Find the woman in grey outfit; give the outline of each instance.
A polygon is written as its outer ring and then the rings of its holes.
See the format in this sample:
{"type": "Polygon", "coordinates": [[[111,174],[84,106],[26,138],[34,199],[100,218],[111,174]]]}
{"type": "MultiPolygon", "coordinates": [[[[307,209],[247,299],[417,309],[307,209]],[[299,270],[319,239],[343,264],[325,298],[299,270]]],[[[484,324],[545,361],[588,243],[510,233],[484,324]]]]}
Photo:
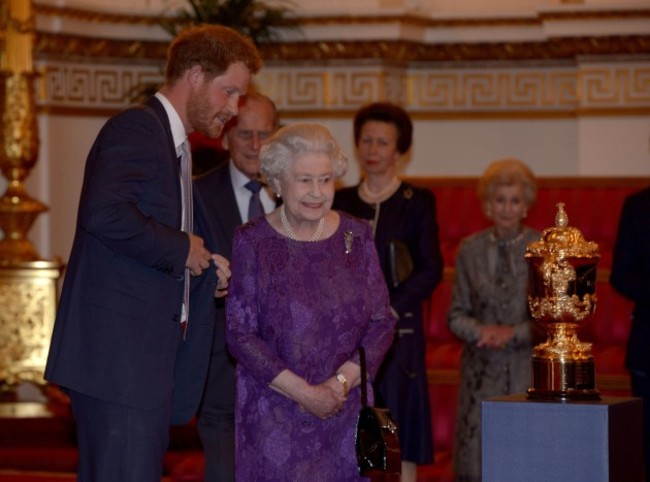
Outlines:
{"type": "Polygon", "coordinates": [[[481,402],[490,397],[523,392],[529,387],[532,322],[528,309],[527,296],[527,267],[524,257],[527,244],[540,239],[540,233],[522,224],[536,197],[536,181],[528,167],[518,159],[504,159],[491,163],[478,183],[478,193],[485,216],[493,222],[492,226],[466,238],[461,242],[456,259],[456,277],[448,318],[450,330],[464,342],[461,364],[461,371],[454,451],[454,468],[457,481],[481,481],[481,402]]]}

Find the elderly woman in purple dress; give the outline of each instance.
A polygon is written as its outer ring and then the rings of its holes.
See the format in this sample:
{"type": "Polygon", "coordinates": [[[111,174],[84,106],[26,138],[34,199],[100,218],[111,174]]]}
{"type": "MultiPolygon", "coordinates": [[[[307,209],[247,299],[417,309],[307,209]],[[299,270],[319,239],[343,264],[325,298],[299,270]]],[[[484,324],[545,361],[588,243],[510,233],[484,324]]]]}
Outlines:
{"type": "Polygon", "coordinates": [[[269,140],[260,153],[261,170],[272,190],[284,200],[279,208],[238,228],[234,236],[227,313],[227,343],[238,363],[236,394],[236,476],[240,481],[319,481],[338,482],[364,480],[358,473],[355,454],[355,425],[360,406],[358,347],[365,347],[369,376],[373,378],[391,342],[395,320],[391,312],[389,298],[368,224],[343,213],[331,210],[336,180],[347,170],[347,158],[327,129],[317,124],[294,124],[282,128],[269,140]]]}

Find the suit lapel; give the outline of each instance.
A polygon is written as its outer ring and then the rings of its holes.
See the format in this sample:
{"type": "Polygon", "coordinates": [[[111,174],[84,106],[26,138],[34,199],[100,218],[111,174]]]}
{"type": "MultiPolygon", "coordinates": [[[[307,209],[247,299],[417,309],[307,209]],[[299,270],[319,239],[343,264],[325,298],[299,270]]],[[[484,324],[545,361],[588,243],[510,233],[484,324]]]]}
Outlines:
{"type": "Polygon", "coordinates": [[[169,148],[171,153],[173,153],[173,157],[176,157],[176,148],[174,144],[173,137],[171,130],[169,119],[165,110],[161,102],[154,96],[152,96],[144,103],[152,109],[159,119],[165,131],[169,148]]]}
{"type": "MultiPolygon", "coordinates": [[[[162,103],[154,96],[153,96],[146,100],[144,105],[158,120],[164,131],[170,155],[169,162],[174,163],[174,167],[178,177],[177,190],[178,198],[179,200],[181,195],[180,174],[180,170],[179,159],[177,155],[170,124],[169,118],[162,103]]],[[[178,217],[178,224],[180,227],[181,213],[179,210],[178,217]]]]}

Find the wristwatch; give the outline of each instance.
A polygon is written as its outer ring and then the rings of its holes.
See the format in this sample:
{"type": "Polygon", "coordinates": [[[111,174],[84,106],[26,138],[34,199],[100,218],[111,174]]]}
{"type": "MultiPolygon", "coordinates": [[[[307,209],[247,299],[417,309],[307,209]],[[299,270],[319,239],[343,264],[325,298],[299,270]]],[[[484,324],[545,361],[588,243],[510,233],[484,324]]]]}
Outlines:
{"type": "Polygon", "coordinates": [[[348,396],[349,390],[347,380],[345,376],[341,373],[338,373],[336,376],[337,381],[341,383],[342,387],[343,387],[344,395],[346,398],[348,396]]]}

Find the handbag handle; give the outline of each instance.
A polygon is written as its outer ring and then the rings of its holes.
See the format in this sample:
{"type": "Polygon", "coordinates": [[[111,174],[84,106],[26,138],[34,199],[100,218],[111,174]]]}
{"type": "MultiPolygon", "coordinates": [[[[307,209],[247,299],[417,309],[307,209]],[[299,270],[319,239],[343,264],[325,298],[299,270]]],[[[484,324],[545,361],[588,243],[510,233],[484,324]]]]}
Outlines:
{"type": "Polygon", "coordinates": [[[359,347],[360,366],[361,372],[361,399],[362,407],[367,407],[367,391],[366,370],[366,366],[365,351],[363,347],[359,347]]]}

